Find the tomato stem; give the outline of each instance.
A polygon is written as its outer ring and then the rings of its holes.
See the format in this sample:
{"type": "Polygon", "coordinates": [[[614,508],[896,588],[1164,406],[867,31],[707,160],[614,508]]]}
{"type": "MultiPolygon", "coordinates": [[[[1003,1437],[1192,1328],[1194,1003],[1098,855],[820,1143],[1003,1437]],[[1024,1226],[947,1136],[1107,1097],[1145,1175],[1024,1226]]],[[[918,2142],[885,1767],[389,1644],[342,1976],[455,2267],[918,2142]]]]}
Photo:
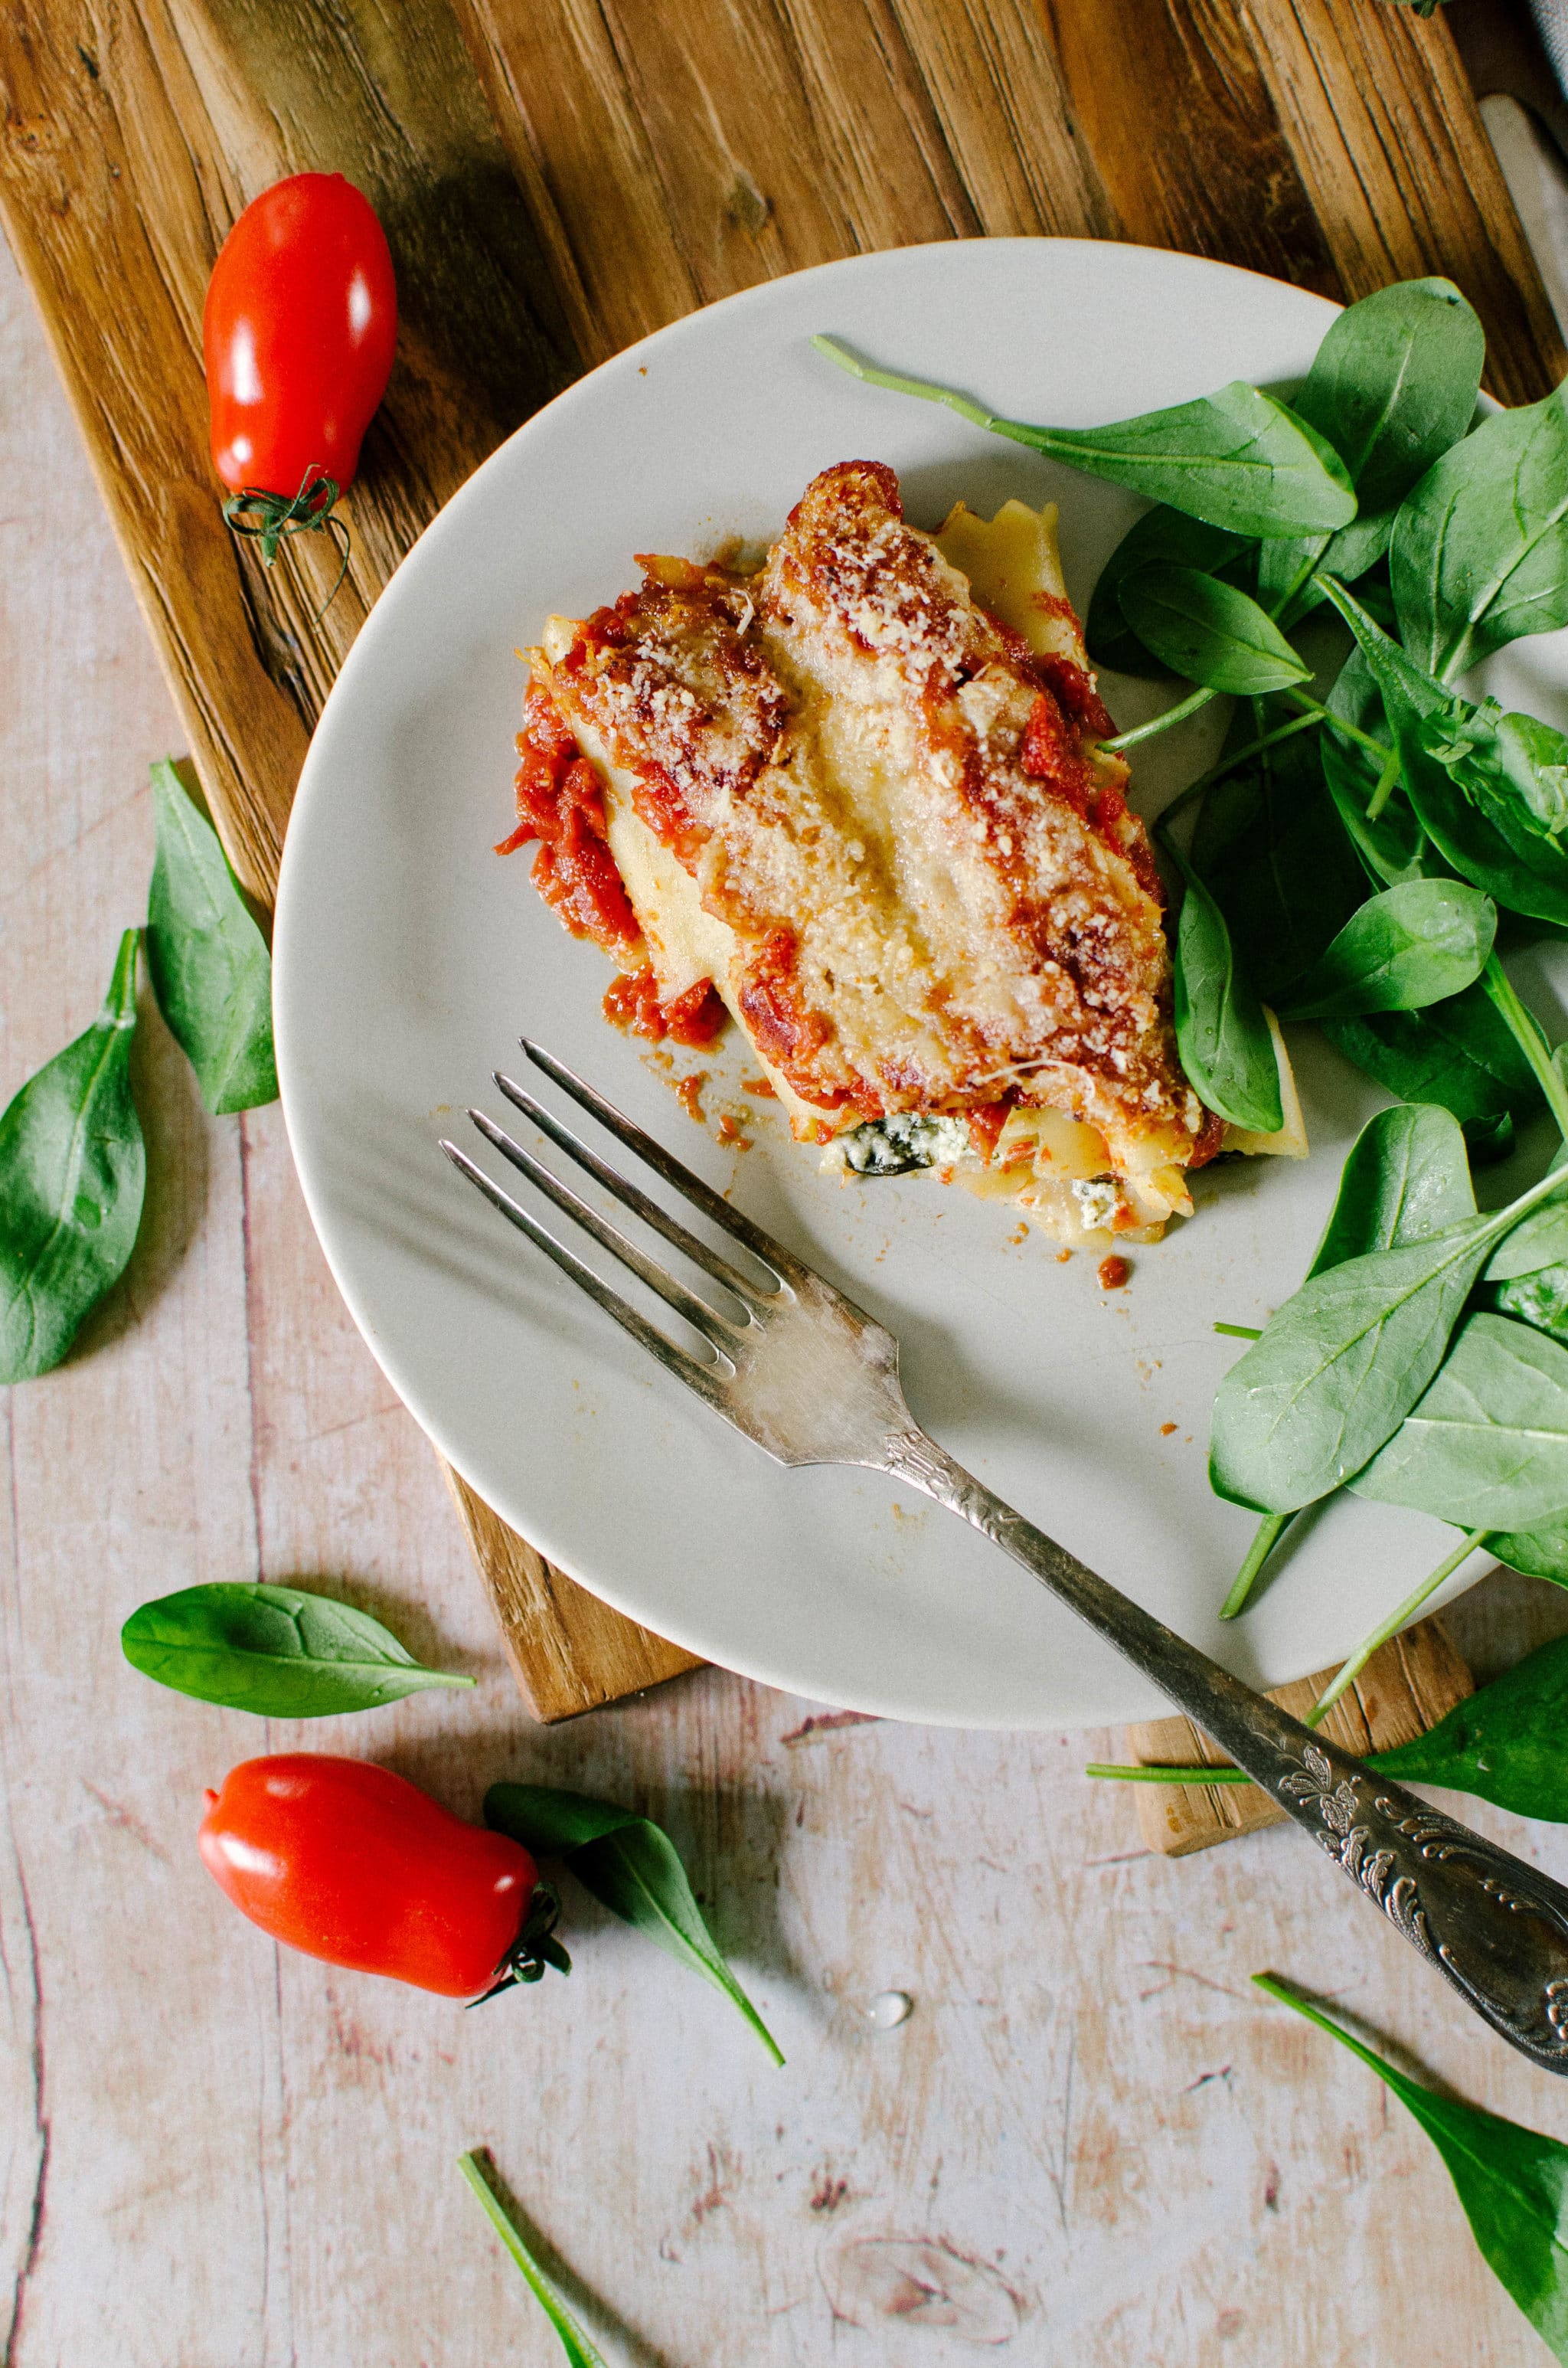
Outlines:
{"type": "Polygon", "coordinates": [[[340,568],[334,586],[311,622],[318,623],[338,591],[346,575],[350,546],[347,528],[334,508],[341,491],[335,480],[317,471],[313,462],[305,472],[296,495],[290,498],[263,488],[248,487],[224,500],[222,512],[234,534],[259,541],[264,566],[272,567],[282,538],[303,531],[325,530],[340,553],[340,568]]]}
{"type": "Polygon", "coordinates": [[[540,1881],[535,1887],[527,1917],[517,1937],[503,1960],[493,1985],[479,1997],[469,2001],[470,2008],[484,2003],[513,1987],[540,1981],[549,1966],[567,1975],[571,1970],[571,1956],[553,1932],[561,1913],[558,1896],[550,1884],[540,1881]]]}

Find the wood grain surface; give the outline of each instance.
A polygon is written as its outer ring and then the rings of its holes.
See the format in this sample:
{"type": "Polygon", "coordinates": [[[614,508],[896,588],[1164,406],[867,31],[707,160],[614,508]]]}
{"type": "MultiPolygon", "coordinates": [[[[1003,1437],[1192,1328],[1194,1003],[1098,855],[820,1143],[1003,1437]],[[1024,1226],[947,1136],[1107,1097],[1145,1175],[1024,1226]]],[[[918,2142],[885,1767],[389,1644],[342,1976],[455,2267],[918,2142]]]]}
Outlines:
{"type": "MultiPolygon", "coordinates": [[[[1544,2354],[1482,2261],[1430,2146],[1364,2069],[1251,1989],[1265,1966],[1319,1990],[1471,2100],[1568,2139],[1568,2093],[1489,2037],[1316,1849],[1282,1828],[1179,1862],[1142,1847],[1124,1792],[1080,1778],[1084,1759],[1121,1756],[1121,1736],[957,1734],[844,1718],[713,1670],[572,1725],[540,1730],[520,1703],[431,1454],[353,1329],[311,1234],[277,1110],[211,1121],[149,1004],[136,1057],[154,1184],[133,1262],[66,1366],[0,1399],[0,2357],[27,2368],[560,2368],[560,2351],[456,2172],[460,2147],[488,2145],[612,2368],[956,2368],[990,2357],[1038,2368],[1523,2368],[1544,2354]],[[476,2012],[275,1950],[220,1899],[192,1847],[202,1789],[245,1756],[296,1748],[385,1759],[470,1816],[497,1778],[571,1785],[643,1806],[670,1824],[720,1935],[789,2055],[779,2073],[722,2002],[565,1884],[574,1974],[476,2012]],[[419,1697],[361,1719],[269,1725],[162,1691],[119,1659],[117,1630],[137,1603],[189,1583],[296,1577],[378,1612],[422,1658],[476,1675],[472,1694],[419,1697]],[[864,2009],[891,1987],[915,2000],[904,2025],[879,2034],[864,2009]]],[[[145,768],[183,729],[154,662],[27,290],[0,256],[0,1099],[92,1017],[120,928],[142,911],[153,836],[145,768]]],[[[1444,1615],[1479,1679],[1568,1620],[1560,1590],[1494,1579],[1444,1615]]],[[[1565,1879],[1568,1836],[1446,1796],[1443,1804],[1565,1879]]]]}
{"type": "Polygon", "coordinates": [[[531,1713],[544,1724],[573,1717],[703,1666],[702,1661],[622,1616],[569,1580],[512,1530],[449,1467],[442,1465],[465,1537],[486,1580],[510,1667],[531,1713]]]}
{"type": "MultiPolygon", "coordinates": [[[[1474,1691],[1471,1675],[1438,1618],[1421,1622],[1379,1649],[1324,1719],[1324,1733],[1359,1757],[1414,1740],[1474,1691]]],[[[1182,1856],[1268,1825],[1285,1822],[1286,1812],[1256,1785],[1201,1786],[1140,1783],[1131,1789],[1140,1827],[1150,1847],[1171,1856],[1182,1856]]],[[[1132,1724],[1126,1731],[1130,1759],[1143,1766],[1226,1765],[1224,1756],[1184,1716],[1132,1724]]],[[[1295,1717],[1304,1718],[1335,1673],[1332,1668],[1270,1692],[1270,1698],[1295,1717]]]]}
{"type": "MultiPolygon", "coordinates": [[[[0,16],[0,211],[38,301],[213,813],[242,880],[269,903],[295,779],[320,704],[371,601],[419,530],[501,438],[579,370],[688,310],[769,277],[850,253],[933,239],[1022,233],[1136,238],[1226,257],[1335,293],[1356,294],[1402,273],[1447,270],[1467,289],[1489,328],[1491,384],[1510,401],[1542,393],[1562,361],[1553,322],[1445,26],[1366,0],[134,0],[106,14],[86,0],[0,16]],[[335,561],[317,538],[295,539],[270,575],[222,527],[207,458],[199,323],[210,261],[240,207],[276,178],[300,169],[343,169],[371,197],[392,244],[403,312],[398,362],[348,507],[354,540],[347,584],[320,616],[335,561]]],[[[527,1697],[549,1719],[694,1666],[689,1656],[590,1605],[458,1483],[455,1494],[527,1697]]]]}

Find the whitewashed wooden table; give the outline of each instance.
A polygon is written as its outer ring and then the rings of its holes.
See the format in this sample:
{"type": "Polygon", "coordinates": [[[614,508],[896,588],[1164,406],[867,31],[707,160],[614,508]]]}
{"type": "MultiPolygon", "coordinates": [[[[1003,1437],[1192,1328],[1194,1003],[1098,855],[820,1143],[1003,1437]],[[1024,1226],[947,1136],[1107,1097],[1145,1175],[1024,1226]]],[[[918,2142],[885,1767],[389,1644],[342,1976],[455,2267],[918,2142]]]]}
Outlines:
{"type": "MultiPolygon", "coordinates": [[[[354,1334],[309,1231],[278,1110],[211,1121],[150,1005],[137,1052],[153,1162],[146,1222],[130,1271],[63,1371],[1,1395],[5,1837],[0,1858],[0,1967],[6,1982],[0,2294],[15,2293],[6,2360],[19,2368],[483,2368],[559,2357],[454,2168],[460,2147],[488,2145],[615,2368],[946,2368],[1001,2335],[1029,2363],[1508,2368],[1545,2354],[1478,2259],[1437,2157],[1370,2075],[1247,1985],[1266,1966],[1322,1988],[1473,2100],[1568,2137],[1568,2092],[1491,2040],[1318,1854],[1278,1829],[1174,1864],[1142,1851],[1129,1800],[1077,1772],[1119,1737],[966,1736],[833,1718],[714,1669],[568,1728],[539,1730],[520,1709],[432,1456],[354,1334]],[[678,1838],[721,1936],[788,2053],[779,2073],[720,1999],[574,1895],[574,1974],[475,2013],[275,1950],[218,1896],[193,1846],[202,1789],[244,1756],[291,1746],[381,1756],[470,1816],[498,1776],[562,1782],[645,1804],[678,1838]],[[426,1697],[357,1721],[270,1727],[155,1689],[120,1659],[117,1630],[137,1602],[197,1581],[256,1577],[318,1584],[382,1612],[418,1654],[478,1674],[474,1695],[426,1697]],[[956,2298],[947,2313],[887,2271],[876,2237],[922,2244],[956,2298]],[[915,2000],[902,2029],[874,2032],[864,2009],[890,1986],[915,2000]]],[[[146,761],[179,746],[176,723],[25,291],[0,254],[0,1099],[92,1016],[122,926],[141,918],[153,841],[146,761]]],[[[1482,1674],[1568,1622],[1564,1598],[1499,1578],[1460,1607],[1455,1631],[1482,1674]]],[[[1565,1839],[1464,1803],[1461,1814],[1568,1877],[1565,1839]]]]}

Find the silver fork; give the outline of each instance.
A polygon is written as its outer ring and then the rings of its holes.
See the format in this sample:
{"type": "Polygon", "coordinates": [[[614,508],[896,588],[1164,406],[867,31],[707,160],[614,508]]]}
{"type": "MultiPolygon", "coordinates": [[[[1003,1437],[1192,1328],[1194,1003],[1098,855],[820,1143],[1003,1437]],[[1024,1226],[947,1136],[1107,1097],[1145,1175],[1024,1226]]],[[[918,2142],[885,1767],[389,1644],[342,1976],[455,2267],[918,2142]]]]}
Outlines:
{"type": "Polygon", "coordinates": [[[983,1531],[1152,1679],[1312,1838],[1497,2032],[1545,2069],[1568,2072],[1568,1890],[1389,1782],[1252,1690],[1056,1544],[959,1464],[912,1419],[898,1378],[898,1341],[837,1289],[729,1204],[557,1059],[525,1039],[527,1058],[565,1094],[763,1268],[772,1281],[761,1287],[626,1178],[516,1080],[495,1072],[498,1089],[582,1170],[718,1285],[735,1311],[726,1313],[669,1274],[480,1110],[467,1113],[484,1138],[544,1196],[639,1278],[710,1347],[711,1360],[689,1353],[641,1315],[449,1140],[440,1147],[487,1199],[680,1381],[781,1464],[868,1465],[915,1486],[983,1531]]]}

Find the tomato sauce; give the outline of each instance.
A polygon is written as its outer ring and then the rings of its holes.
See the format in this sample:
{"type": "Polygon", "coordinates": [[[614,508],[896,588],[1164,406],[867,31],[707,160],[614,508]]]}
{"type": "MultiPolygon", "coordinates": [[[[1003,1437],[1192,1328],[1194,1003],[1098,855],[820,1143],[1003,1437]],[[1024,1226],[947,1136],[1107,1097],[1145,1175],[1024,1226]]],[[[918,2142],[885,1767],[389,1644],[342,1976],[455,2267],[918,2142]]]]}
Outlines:
{"type": "Polygon", "coordinates": [[[517,742],[520,761],[515,785],[518,825],[495,850],[506,854],[537,839],[540,843],[530,871],[533,883],[573,935],[594,941],[622,963],[641,944],[641,931],[608,842],[602,794],[594,768],[583,758],[549,695],[540,686],[530,684],[524,700],[524,728],[517,742]]]}
{"type": "Polygon", "coordinates": [[[660,1003],[656,977],[649,966],[615,979],[603,996],[603,1013],[613,1024],[653,1042],[668,1040],[695,1050],[710,1044],[724,1028],[728,1014],[710,980],[702,980],[669,1003],[660,1003]]]}
{"type": "Polygon", "coordinates": [[[693,816],[679,786],[663,767],[650,764],[640,767],[633,779],[632,804],[641,820],[688,871],[692,869],[707,837],[693,816]]]}
{"type": "Polygon", "coordinates": [[[1072,727],[1053,690],[1042,688],[1028,716],[1020,752],[1021,768],[1028,778],[1039,780],[1086,819],[1090,798],[1096,786],[1094,768],[1081,754],[1076,731],[1072,727]]]}
{"type": "MultiPolygon", "coordinates": [[[[851,1099],[846,1087],[824,1088],[812,1072],[811,1060],[831,1035],[828,1021],[807,1007],[798,981],[798,941],[792,929],[778,928],[749,953],[738,996],[749,1033],[760,1052],[804,1099],[821,1109],[837,1109],[851,1099]]],[[[864,1117],[881,1116],[881,1104],[861,1110],[864,1117]]]]}
{"type": "Polygon", "coordinates": [[[966,1113],[972,1149],[989,1164],[994,1158],[997,1144],[1012,1108],[1014,1097],[1008,1096],[966,1113]]]}
{"type": "Polygon", "coordinates": [[[1065,714],[1081,729],[1100,741],[1115,737],[1116,726],[1087,673],[1073,660],[1060,654],[1051,653],[1032,657],[1033,671],[1051,693],[1065,714]]]}

